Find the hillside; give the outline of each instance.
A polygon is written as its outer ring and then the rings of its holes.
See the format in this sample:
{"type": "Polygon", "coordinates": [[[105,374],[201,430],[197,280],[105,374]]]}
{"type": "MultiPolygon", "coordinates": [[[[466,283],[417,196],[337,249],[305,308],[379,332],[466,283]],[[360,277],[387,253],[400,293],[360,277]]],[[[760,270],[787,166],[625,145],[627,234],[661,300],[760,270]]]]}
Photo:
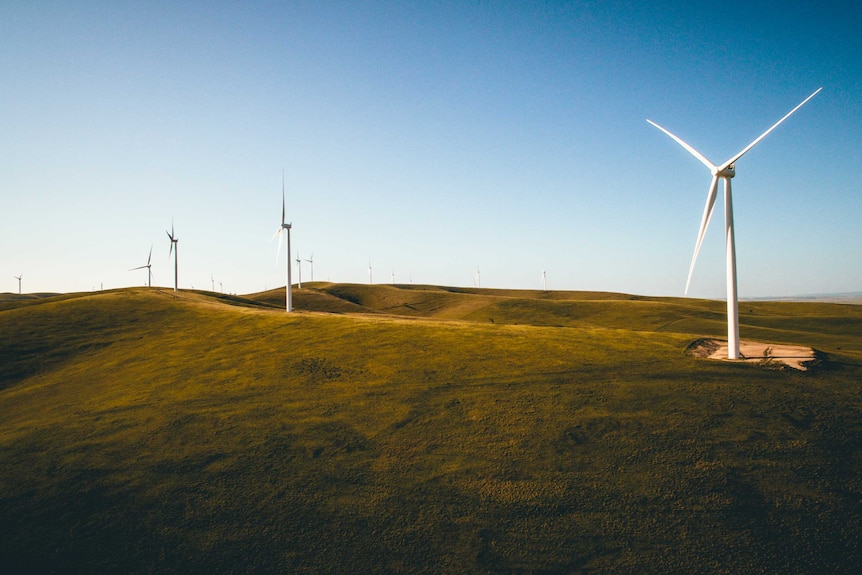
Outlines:
{"type": "Polygon", "coordinates": [[[0,309],[0,566],[3,572],[212,573],[216,572],[519,573],[853,573],[862,561],[862,464],[858,448],[862,426],[862,307],[823,303],[751,302],[741,308],[742,336],[816,347],[821,363],[806,373],[692,358],[685,350],[698,337],[723,335],[723,303],[612,294],[459,289],[430,286],[366,286],[316,283],[295,292],[296,314],[283,313],[283,289],[240,297],[144,288],[6,301],[0,309]]]}

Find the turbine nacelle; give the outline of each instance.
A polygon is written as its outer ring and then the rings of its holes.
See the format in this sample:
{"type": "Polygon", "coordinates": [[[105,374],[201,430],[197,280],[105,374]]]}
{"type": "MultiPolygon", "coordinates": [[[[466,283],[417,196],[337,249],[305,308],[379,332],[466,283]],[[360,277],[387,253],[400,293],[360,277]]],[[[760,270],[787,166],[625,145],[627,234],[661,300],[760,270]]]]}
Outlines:
{"type": "Polygon", "coordinates": [[[713,176],[721,178],[733,178],[735,175],[735,168],[734,164],[730,164],[720,171],[717,167],[713,172],[713,176]]]}

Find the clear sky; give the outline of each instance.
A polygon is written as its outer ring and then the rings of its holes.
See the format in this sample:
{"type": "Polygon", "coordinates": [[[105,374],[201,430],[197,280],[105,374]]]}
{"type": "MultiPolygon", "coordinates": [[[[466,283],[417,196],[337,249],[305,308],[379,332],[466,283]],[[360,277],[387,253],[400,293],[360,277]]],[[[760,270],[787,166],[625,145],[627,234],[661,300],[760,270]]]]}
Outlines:
{"type": "MultiPolygon", "coordinates": [[[[0,2],[0,291],[14,292],[21,273],[25,292],[66,292],[146,284],[146,270],[127,271],[145,263],[152,244],[155,285],[174,284],[167,236],[173,219],[179,242],[179,286],[235,292],[247,293],[284,285],[284,260],[275,265],[284,169],[288,219],[293,222],[293,256],[314,257],[314,280],[367,282],[370,259],[375,281],[470,286],[480,268],[482,287],[539,288],[544,268],[550,289],[605,290],[650,295],[682,295],[710,178],[704,166],[645,120],[651,118],[721,164],[821,85],[824,90],[739,161],[733,182],[740,296],[759,297],[862,290],[862,188],[858,175],[862,142],[862,4],[849,2],[309,2],[32,2],[0,2]]],[[[695,270],[690,296],[724,298],[723,212],[719,203],[695,270]]]]}

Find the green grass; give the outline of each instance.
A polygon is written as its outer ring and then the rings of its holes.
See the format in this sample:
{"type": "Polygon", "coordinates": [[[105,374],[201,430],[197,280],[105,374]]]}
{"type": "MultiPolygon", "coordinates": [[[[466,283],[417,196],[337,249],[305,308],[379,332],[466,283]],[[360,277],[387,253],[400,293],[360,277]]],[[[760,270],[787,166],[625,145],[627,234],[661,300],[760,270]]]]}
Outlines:
{"type": "Polygon", "coordinates": [[[806,373],[695,359],[684,352],[693,339],[724,333],[723,303],[594,293],[469,290],[428,286],[367,286],[315,283],[294,292],[299,314],[282,312],[284,290],[227,299],[214,294],[137,289],[1,302],[0,326],[0,571],[11,572],[613,573],[854,573],[862,561],[861,455],[862,308],[850,305],[762,302],[741,305],[742,338],[812,345],[823,353],[821,365],[806,373]]]}

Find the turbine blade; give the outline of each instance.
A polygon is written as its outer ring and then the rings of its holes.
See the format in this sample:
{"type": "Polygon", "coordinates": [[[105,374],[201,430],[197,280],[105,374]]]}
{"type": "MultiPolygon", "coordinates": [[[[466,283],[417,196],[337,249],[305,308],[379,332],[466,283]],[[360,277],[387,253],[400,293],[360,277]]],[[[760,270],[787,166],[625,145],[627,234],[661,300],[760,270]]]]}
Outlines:
{"type": "Polygon", "coordinates": [[[279,229],[276,234],[279,238],[277,252],[275,262],[276,267],[279,263],[280,250],[281,248],[283,235],[282,232],[283,228],[279,228],[279,229]]]}
{"type": "Polygon", "coordinates": [[[763,139],[784,121],[794,113],[818,93],[822,90],[822,86],[815,91],[789,112],[771,127],[738,153],[719,167],[717,171],[722,171],[728,166],[734,163],[763,139]]]}
{"type": "Polygon", "coordinates": [[[151,264],[151,260],[152,250],[153,246],[151,244],[151,246],[148,257],[148,264],[146,265],[150,265],[151,264]]]}
{"type": "Polygon", "coordinates": [[[719,178],[716,174],[712,179],[705,207],[699,232],[686,284],[685,293],[687,295],[697,257],[700,249],[713,212],[717,193],[717,187],[719,178]]]}
{"type": "Polygon", "coordinates": [[[699,152],[680,138],[661,126],[647,118],[647,122],[659,129],[674,140],[696,158],[709,169],[713,173],[717,172],[717,168],[699,152]]]}

